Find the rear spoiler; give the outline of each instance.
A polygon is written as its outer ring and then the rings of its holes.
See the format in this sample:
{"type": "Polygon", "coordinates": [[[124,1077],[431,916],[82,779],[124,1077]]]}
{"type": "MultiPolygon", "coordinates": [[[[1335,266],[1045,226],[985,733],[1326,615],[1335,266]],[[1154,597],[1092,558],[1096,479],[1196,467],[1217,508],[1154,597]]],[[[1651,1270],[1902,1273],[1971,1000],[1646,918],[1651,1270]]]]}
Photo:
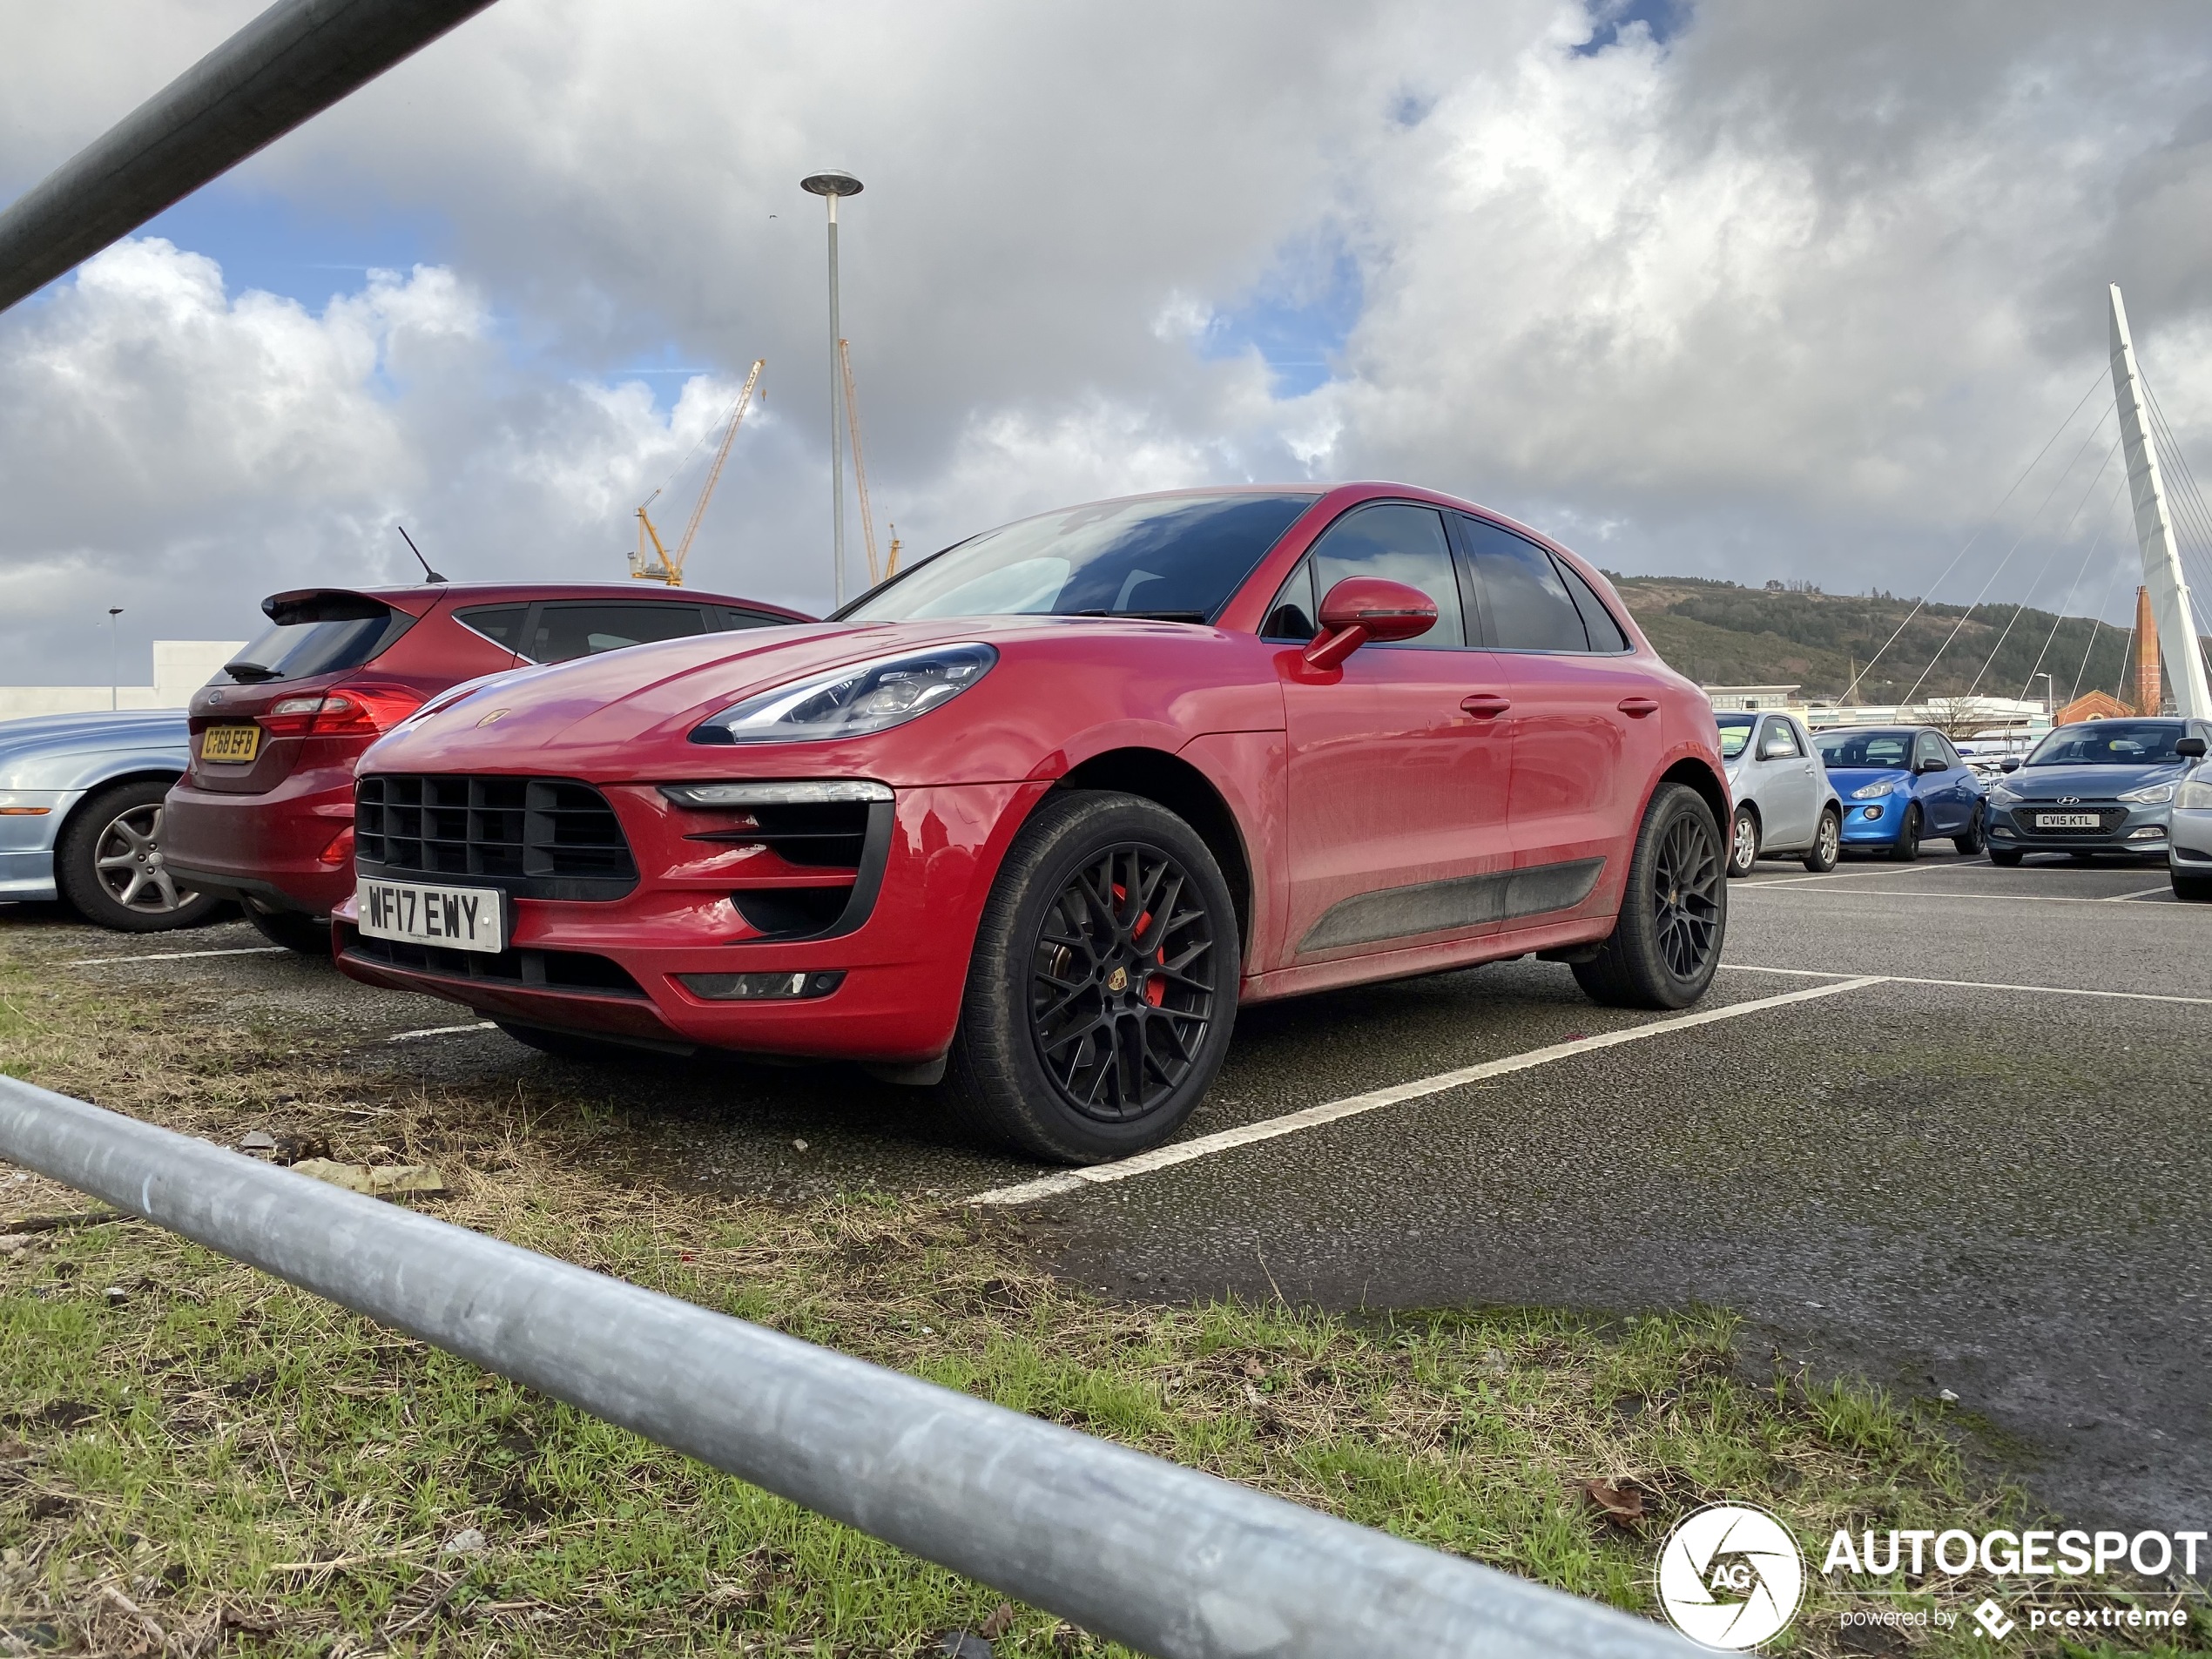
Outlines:
{"type": "Polygon", "coordinates": [[[395,610],[418,620],[436,604],[437,594],[397,594],[386,597],[357,590],[322,588],[288,590],[272,595],[261,601],[262,610],[275,624],[287,625],[327,621],[371,620],[386,617],[395,610]]]}

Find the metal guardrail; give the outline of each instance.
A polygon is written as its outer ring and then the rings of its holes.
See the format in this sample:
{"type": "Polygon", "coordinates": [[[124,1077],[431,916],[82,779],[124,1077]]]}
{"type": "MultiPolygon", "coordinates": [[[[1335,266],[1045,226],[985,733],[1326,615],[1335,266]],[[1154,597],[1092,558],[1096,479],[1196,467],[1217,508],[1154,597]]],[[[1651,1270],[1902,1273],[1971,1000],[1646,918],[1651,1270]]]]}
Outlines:
{"type": "Polygon", "coordinates": [[[0,1076],[0,1156],[825,1514],[1161,1659],[1349,1659],[1352,1656],[1589,1656],[1678,1659],[1699,1650],[1656,1624],[1247,1488],[34,1087],[0,1076]]]}
{"type": "Polygon", "coordinates": [[[280,0],[0,213],[0,310],[4,310],[489,4],[492,0],[280,0]]]}

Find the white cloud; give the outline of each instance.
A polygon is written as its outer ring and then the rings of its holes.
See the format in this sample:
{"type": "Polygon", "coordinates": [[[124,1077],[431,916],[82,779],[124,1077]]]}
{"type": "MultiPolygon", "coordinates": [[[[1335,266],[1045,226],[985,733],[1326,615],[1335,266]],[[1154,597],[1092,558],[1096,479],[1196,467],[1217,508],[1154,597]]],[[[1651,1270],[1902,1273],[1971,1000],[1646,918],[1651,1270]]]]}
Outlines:
{"type": "MultiPolygon", "coordinates": [[[[0,320],[0,639],[59,675],[66,653],[36,644],[44,620],[145,594],[183,629],[222,635],[272,586],[405,574],[396,517],[455,575],[620,575],[635,507],[711,427],[754,355],[770,368],[693,560],[698,582],[818,605],[827,601],[821,208],[795,182],[814,165],[850,165],[869,186],[845,212],[846,317],[861,387],[876,513],[918,550],[1060,500],[1204,479],[1381,475],[1456,489],[1555,530],[1612,564],[1919,590],[2097,374],[2106,279],[2128,286],[2141,349],[2185,442],[2212,469],[2212,51],[2185,0],[2108,13],[2057,4],[1805,9],[1711,0],[1664,46],[1638,30],[1584,58],[1585,13],[1571,2],[1037,9],[1000,0],[944,8],[509,0],[247,165],[252,187],[306,206],[392,205],[450,226],[441,264],[374,279],[321,309],[224,289],[208,260],[146,242],[115,250],[47,300],[0,320]],[[1365,304],[1318,391],[1280,398],[1258,354],[1204,355],[1308,248],[1348,253],[1365,304]],[[617,370],[665,350],[719,371],[659,401],[617,370]]],[[[253,9],[123,4],[98,52],[50,8],[0,0],[28,44],[0,65],[0,176],[26,183],[253,9]]],[[[2031,538],[1994,593],[2061,593],[2078,561],[2031,538]]]]}

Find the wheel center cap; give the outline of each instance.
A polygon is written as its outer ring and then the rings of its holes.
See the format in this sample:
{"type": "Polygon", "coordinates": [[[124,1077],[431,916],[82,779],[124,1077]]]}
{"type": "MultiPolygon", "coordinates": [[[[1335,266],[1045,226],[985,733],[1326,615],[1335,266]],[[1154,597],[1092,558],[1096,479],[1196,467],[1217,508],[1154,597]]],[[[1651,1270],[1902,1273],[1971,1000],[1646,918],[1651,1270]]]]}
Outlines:
{"type": "Polygon", "coordinates": [[[1107,990],[1118,995],[1128,988],[1130,978],[1127,969],[1117,966],[1110,973],[1105,981],[1107,990]]]}

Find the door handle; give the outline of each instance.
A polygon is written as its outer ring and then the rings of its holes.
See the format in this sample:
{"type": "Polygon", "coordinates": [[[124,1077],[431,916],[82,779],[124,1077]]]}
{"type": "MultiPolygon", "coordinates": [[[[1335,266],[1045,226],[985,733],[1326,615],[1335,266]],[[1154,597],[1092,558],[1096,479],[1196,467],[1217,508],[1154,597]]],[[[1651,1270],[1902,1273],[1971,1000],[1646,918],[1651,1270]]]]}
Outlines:
{"type": "Polygon", "coordinates": [[[1484,692],[1472,694],[1463,698],[1460,705],[1462,711],[1479,719],[1493,719],[1507,711],[1511,707],[1510,699],[1500,694],[1484,692]]]}
{"type": "Polygon", "coordinates": [[[1655,698],[1641,695],[1632,695],[1622,698],[1616,705],[1620,710],[1634,718],[1640,718],[1656,711],[1660,705],[1655,698]]]}

